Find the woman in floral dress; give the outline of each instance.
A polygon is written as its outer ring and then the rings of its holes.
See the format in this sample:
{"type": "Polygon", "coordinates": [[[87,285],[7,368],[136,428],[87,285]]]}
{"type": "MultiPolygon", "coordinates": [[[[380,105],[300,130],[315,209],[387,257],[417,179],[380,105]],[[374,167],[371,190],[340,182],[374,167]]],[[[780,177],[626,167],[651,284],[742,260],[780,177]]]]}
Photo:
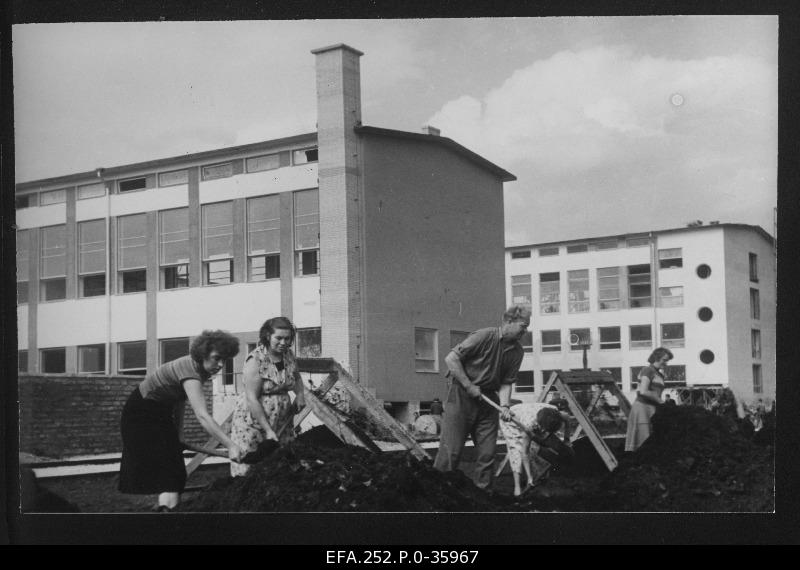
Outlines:
{"type": "MultiPolygon", "coordinates": [[[[261,442],[267,439],[278,440],[281,446],[294,440],[293,415],[300,412],[305,406],[303,382],[296,367],[294,354],[291,349],[295,336],[295,330],[290,320],[284,317],[275,317],[266,321],[260,329],[258,345],[246,358],[243,370],[244,391],[237,396],[231,428],[231,438],[246,454],[256,450],[261,442]],[[296,393],[293,403],[288,391],[296,393]]],[[[243,463],[231,463],[231,475],[235,477],[246,474],[251,467],[243,463]]]]}

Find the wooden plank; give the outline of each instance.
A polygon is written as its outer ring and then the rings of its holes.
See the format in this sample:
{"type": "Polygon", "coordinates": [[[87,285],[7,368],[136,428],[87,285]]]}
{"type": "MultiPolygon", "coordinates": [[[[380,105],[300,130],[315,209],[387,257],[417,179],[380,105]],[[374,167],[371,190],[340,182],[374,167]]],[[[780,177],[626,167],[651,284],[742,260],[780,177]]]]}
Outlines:
{"type": "Polygon", "coordinates": [[[619,388],[615,381],[608,384],[607,388],[613,396],[617,398],[620,409],[624,414],[627,419],[630,415],[631,405],[627,398],[619,388]]]}
{"type": "Polygon", "coordinates": [[[551,375],[547,383],[540,393],[537,402],[542,403],[546,402],[546,396],[554,386],[555,382],[558,377],[558,373],[554,371],[551,375]]]}
{"type": "MultiPolygon", "coordinates": [[[[338,374],[332,371],[320,385],[316,391],[316,397],[321,398],[334,386],[338,379],[338,374]]],[[[296,415],[294,423],[296,426],[300,425],[311,412],[311,408],[307,405],[301,412],[296,415]]],[[[311,391],[306,389],[304,393],[307,394],[311,391]]]]}
{"type": "Polygon", "coordinates": [[[581,409],[567,383],[563,382],[559,376],[554,383],[556,387],[566,399],[572,413],[595,448],[608,469],[612,471],[617,467],[618,463],[616,459],[595,427],[581,409]]]}
{"type": "Polygon", "coordinates": [[[375,397],[353,380],[349,373],[336,362],[337,369],[339,376],[339,381],[358,403],[362,405],[370,416],[380,425],[389,431],[397,441],[403,445],[418,459],[426,459],[430,460],[430,456],[426,452],[412,436],[405,427],[398,422],[389,414],[385,410],[375,397]]]}
{"type": "Polygon", "coordinates": [[[350,422],[348,422],[339,416],[339,413],[326,403],[317,398],[312,392],[306,394],[307,403],[316,416],[345,444],[359,446],[366,448],[374,452],[380,452],[380,448],[364,433],[350,422]]]}
{"type": "MultiPolygon", "coordinates": [[[[210,455],[203,453],[197,453],[187,465],[186,467],[187,479],[210,455]]],[[[230,425],[232,421],[233,412],[232,410],[226,419],[221,425],[222,428],[227,434],[230,430],[230,425]]],[[[221,442],[214,436],[212,436],[203,447],[212,449],[217,447],[221,442]]]]}

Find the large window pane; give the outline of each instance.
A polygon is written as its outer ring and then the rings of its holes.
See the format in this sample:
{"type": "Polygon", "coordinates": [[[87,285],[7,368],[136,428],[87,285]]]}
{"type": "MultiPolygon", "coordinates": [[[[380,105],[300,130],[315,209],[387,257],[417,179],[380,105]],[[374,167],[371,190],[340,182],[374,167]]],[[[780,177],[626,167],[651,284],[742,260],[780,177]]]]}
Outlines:
{"type": "Polygon", "coordinates": [[[40,205],[44,206],[45,205],[53,204],[62,203],[66,202],[66,189],[59,189],[61,190],[56,190],[44,192],[40,193],[40,205]]]}
{"type": "Polygon", "coordinates": [[[93,184],[79,186],[77,192],[77,199],[83,199],[99,197],[105,196],[106,190],[104,183],[95,183],[93,184]]]}
{"type": "Polygon", "coordinates": [[[662,339],[662,346],[667,347],[683,347],[685,342],[684,335],[684,323],[666,323],[661,325],[662,339]]]}
{"type": "Polygon", "coordinates": [[[221,202],[221,203],[202,205],[202,216],[203,256],[205,260],[215,257],[233,257],[232,239],[233,233],[233,217],[232,202],[221,202]]]}
{"type": "Polygon", "coordinates": [[[166,339],[160,341],[160,360],[162,364],[166,363],[189,354],[190,348],[190,342],[189,338],[179,338],[175,339],[166,339]]]}
{"type": "Polygon", "coordinates": [[[682,267],[682,248],[673,248],[669,249],[658,250],[659,265],[659,269],[678,268],[682,267]]]}
{"type": "Polygon", "coordinates": [[[189,223],[188,208],[181,208],[171,210],[161,211],[159,215],[160,237],[160,261],[161,265],[183,264],[188,263],[190,247],[189,238],[189,223]]]}
{"type": "Polygon", "coordinates": [[[321,327],[314,327],[312,328],[305,328],[297,329],[297,333],[295,353],[298,357],[311,358],[321,357],[322,353],[321,348],[321,327]]]}
{"type": "Polygon", "coordinates": [[[118,218],[118,236],[119,240],[118,249],[119,260],[118,263],[118,269],[132,269],[145,268],[147,264],[147,220],[145,214],[135,214],[137,215],[123,216],[118,218]]]}
{"type": "Polygon", "coordinates": [[[514,385],[514,391],[520,393],[529,393],[534,392],[534,380],[533,371],[528,370],[526,371],[520,370],[517,374],[517,381],[514,385]]]}
{"type": "Polygon", "coordinates": [[[66,369],[65,365],[66,361],[65,354],[65,348],[53,348],[49,349],[43,349],[40,351],[41,359],[41,369],[43,373],[64,373],[66,369]]]}
{"type": "Polygon", "coordinates": [[[120,343],[118,349],[119,364],[118,367],[120,373],[129,374],[145,374],[146,366],[146,341],[138,341],[134,342],[120,343]]]}
{"type": "Polygon", "coordinates": [[[105,371],[105,345],[101,344],[97,345],[78,346],[78,371],[84,373],[96,373],[105,371]]]}
{"type": "Polygon", "coordinates": [[[82,275],[89,274],[104,273],[106,269],[106,223],[103,219],[78,223],[79,257],[79,273],[82,275]]]}
{"type": "Polygon", "coordinates": [[[561,351],[561,330],[541,330],[541,352],[557,352],[561,351]]]}
{"type": "Polygon", "coordinates": [[[280,156],[278,153],[256,157],[248,158],[246,161],[246,168],[247,172],[255,172],[276,169],[280,167],[280,156]]]}
{"type": "Polygon", "coordinates": [[[659,290],[660,306],[664,308],[675,307],[679,307],[683,306],[683,286],[673,286],[671,287],[660,287],[659,290]]]}
{"type": "Polygon", "coordinates": [[[560,309],[560,282],[559,273],[546,273],[540,274],[540,310],[542,314],[551,313],[559,313],[560,309]]]}
{"type": "Polygon", "coordinates": [[[572,313],[589,312],[589,273],[587,268],[583,270],[578,270],[568,271],[568,312],[572,313]]]}
{"type": "Polygon", "coordinates": [[[606,268],[597,268],[598,292],[598,300],[599,310],[615,310],[620,308],[619,268],[620,267],[610,267],[606,268]]]}
{"type": "Polygon", "coordinates": [[[280,252],[280,201],[278,195],[267,196],[249,199],[247,203],[247,213],[248,255],[254,255],[280,252]]]}
{"type": "Polygon", "coordinates": [[[616,349],[621,349],[620,331],[620,327],[599,327],[600,339],[600,350],[616,349]]]}
{"type": "Polygon", "coordinates": [[[203,167],[201,172],[202,176],[202,180],[211,180],[233,176],[233,167],[232,163],[226,163],[224,164],[207,166],[203,167]]]}
{"type": "Polygon", "coordinates": [[[62,277],[66,275],[66,252],[65,225],[59,225],[41,228],[41,273],[40,277],[44,279],[52,277],[62,277]]]}
{"type": "Polygon", "coordinates": [[[652,346],[652,329],[651,325],[630,325],[630,348],[648,348],[652,346]]]}
{"type": "Polygon", "coordinates": [[[628,266],[629,300],[631,308],[648,307],[652,306],[652,302],[650,264],[641,264],[643,265],[628,266]]]}
{"type": "Polygon", "coordinates": [[[317,189],[294,192],[295,232],[295,249],[313,249],[319,247],[319,193],[317,189]]]}
{"type": "Polygon", "coordinates": [[[532,285],[531,274],[525,275],[511,276],[512,303],[530,307],[532,300],[532,285]]]}
{"type": "Polygon", "coordinates": [[[183,170],[161,173],[159,175],[159,186],[170,186],[184,184],[188,184],[188,170],[183,170]]]}

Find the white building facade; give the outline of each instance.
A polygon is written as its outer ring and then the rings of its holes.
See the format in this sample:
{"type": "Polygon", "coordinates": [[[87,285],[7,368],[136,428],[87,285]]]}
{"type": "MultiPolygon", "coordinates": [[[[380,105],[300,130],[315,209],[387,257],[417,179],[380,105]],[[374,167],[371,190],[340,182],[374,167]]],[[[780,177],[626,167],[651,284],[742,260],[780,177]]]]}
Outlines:
{"type": "Polygon", "coordinates": [[[675,357],[669,364],[668,387],[699,386],[730,387],[738,398],[748,402],[761,398],[772,401],[775,396],[775,328],[776,264],[773,238],[759,227],[736,224],[712,224],[668,230],[511,247],[506,249],[507,301],[531,305],[533,313],[531,329],[524,343],[526,352],[514,397],[527,401],[536,397],[553,370],[583,369],[584,344],[588,369],[611,371],[624,393],[634,395],[638,372],[654,348],[662,346],[670,349],[675,357]]]}

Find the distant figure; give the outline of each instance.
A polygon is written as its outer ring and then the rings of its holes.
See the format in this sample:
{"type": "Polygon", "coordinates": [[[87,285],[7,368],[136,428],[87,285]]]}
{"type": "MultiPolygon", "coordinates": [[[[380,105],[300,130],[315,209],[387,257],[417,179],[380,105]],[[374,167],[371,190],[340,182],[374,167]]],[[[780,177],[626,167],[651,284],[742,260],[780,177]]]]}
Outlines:
{"type": "Polygon", "coordinates": [[[430,405],[430,414],[440,416],[443,414],[443,404],[439,398],[434,398],[430,405]]]}
{"type": "Polygon", "coordinates": [[[671,406],[677,406],[676,401],[672,399],[671,395],[667,394],[666,393],[664,401],[664,405],[671,406]]]}
{"type": "Polygon", "coordinates": [[[628,419],[625,447],[625,451],[636,451],[651,434],[651,418],[655,413],[658,406],[662,405],[661,396],[665,386],[665,377],[666,363],[673,358],[673,354],[668,349],[660,347],[654,350],[648,358],[649,366],[643,367],[638,376],[638,383],[637,396],[631,407],[628,419]]]}

